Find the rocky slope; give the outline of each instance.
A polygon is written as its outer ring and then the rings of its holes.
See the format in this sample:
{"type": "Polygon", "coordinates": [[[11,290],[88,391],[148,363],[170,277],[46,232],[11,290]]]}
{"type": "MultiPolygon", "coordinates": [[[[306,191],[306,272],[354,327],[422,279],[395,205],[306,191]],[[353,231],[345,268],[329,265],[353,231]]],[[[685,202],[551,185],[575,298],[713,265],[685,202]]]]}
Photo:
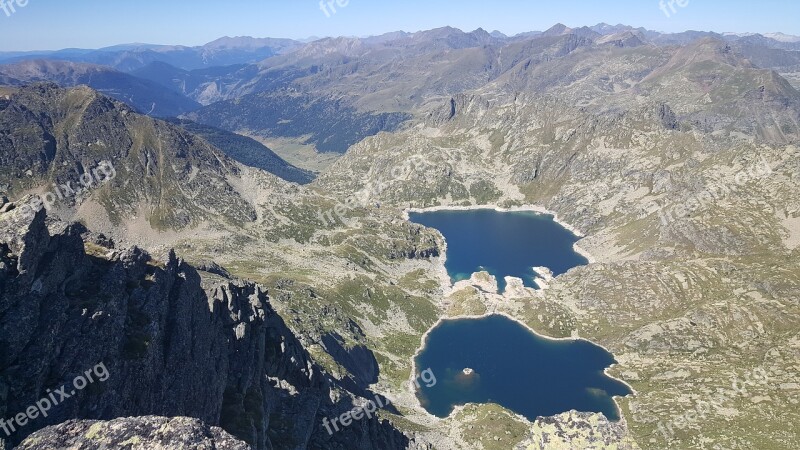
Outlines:
{"type": "MultiPolygon", "coordinates": [[[[170,251],[161,262],[138,248],[114,249],[106,238],[90,233],[82,225],[48,221],[44,210],[32,213],[20,204],[4,204],[0,216],[0,342],[0,390],[3,394],[0,415],[7,418],[27,409],[57,387],[73,385],[73,379],[102,363],[107,375],[84,389],[72,391],[71,397],[11,436],[11,444],[17,443],[35,430],[71,419],[111,419],[128,416],[188,416],[222,428],[255,448],[405,448],[410,447],[410,439],[379,418],[364,419],[330,437],[321,424],[322,417],[333,417],[351,406],[356,399],[322,371],[273,309],[266,292],[258,285],[198,272],[170,251]]],[[[130,438],[168,419],[142,419],[138,422],[70,423],[27,439],[22,448],[42,448],[43,442],[85,432],[102,440],[130,438]]],[[[185,432],[161,428],[168,445],[179,445],[185,432]]],[[[210,439],[227,441],[216,430],[210,439]]]]}
{"type": "MultiPolygon", "coordinates": [[[[800,194],[798,158],[798,93],[776,74],[747,65],[717,41],[704,39],[676,52],[643,47],[602,49],[607,63],[600,65],[585,51],[523,68],[505,86],[489,85],[476,92],[453,96],[407,131],[367,139],[353,148],[313,184],[321,190],[401,207],[541,204],[588,235],[579,245],[591,252],[598,262],[557,277],[543,293],[508,299],[469,290],[439,297],[440,306],[477,314],[497,308],[554,337],[582,336],[608,347],[621,363],[611,371],[632,384],[638,394],[619,401],[632,442],[643,448],[792,448],[800,439],[789,423],[797,419],[797,340],[800,233],[797,198],[800,194]],[[566,66],[574,67],[574,78],[549,84],[566,66]],[[630,74],[604,88],[606,71],[630,74]],[[411,160],[424,162],[405,172],[395,170],[411,160]],[[517,86],[523,91],[503,93],[506,86],[517,86]]],[[[498,448],[469,433],[472,422],[454,419],[438,426],[452,440],[469,438],[472,448],[498,448]]],[[[556,426],[566,435],[579,436],[586,423],[563,420],[556,426]]],[[[541,436],[551,426],[544,422],[525,425],[541,436]]]]}
{"type": "MultiPolygon", "coordinates": [[[[369,137],[352,146],[338,162],[309,186],[287,186],[259,171],[242,169],[223,177],[251,207],[256,218],[206,233],[199,227],[175,240],[180,253],[192,261],[215,260],[225,266],[203,265],[211,272],[248,277],[268,287],[273,307],[333,384],[365,396],[374,392],[390,397],[396,410],[385,412],[399,428],[423,436],[441,449],[567,448],[572,441],[619,448],[797,448],[798,339],[800,275],[800,165],[797,91],[775,72],[757,67],[717,35],[690,32],[653,46],[629,35],[593,40],[592,33],[560,26],[547,33],[510,39],[448,29],[376,39],[333,38],[251,68],[246,83],[219,84],[232,95],[250,95],[247,101],[297,91],[339,98],[358,95],[358,107],[410,111],[414,118],[403,128],[369,137]],[[539,332],[556,337],[581,336],[606,346],[620,362],[610,372],[634,386],[636,395],[618,401],[624,421],[610,424],[603,416],[570,412],[531,423],[495,405],[467,405],[446,419],[431,419],[404,383],[411,375],[411,359],[423,333],[442,316],[506,312],[539,332]],[[437,232],[406,222],[401,209],[411,206],[519,205],[543,205],[587,235],[578,245],[590,251],[595,262],[550,280],[547,290],[499,296],[466,285],[452,293],[442,276],[441,239],[437,232]],[[256,94],[247,90],[278,87],[285,91],[256,94]]],[[[131,176],[130,183],[161,183],[156,170],[131,176]]],[[[236,100],[230,99],[219,116],[234,119],[236,100]]],[[[29,137],[47,156],[47,139],[29,137]]],[[[158,248],[174,236],[165,233],[153,241],[158,248]]],[[[203,197],[184,196],[180,200],[203,205],[203,197]]],[[[10,251],[3,263],[17,266],[10,251]]],[[[221,423],[228,432],[242,425],[221,423]]]]}
{"type": "Polygon", "coordinates": [[[180,126],[190,132],[203,138],[221,150],[228,156],[245,165],[263,170],[290,182],[301,184],[306,184],[313,180],[315,175],[311,172],[294,166],[282,159],[266,146],[251,138],[209,126],[200,124],[186,120],[175,119],[169,121],[180,126]]]}
{"type": "Polygon", "coordinates": [[[154,229],[193,227],[207,219],[240,223],[255,219],[254,209],[232,185],[240,172],[240,166],[206,141],[176,126],[135,113],[131,108],[85,87],[62,89],[52,84],[34,84],[19,89],[0,102],[0,192],[16,198],[28,192],[54,193],[54,207],[72,207],[91,195],[96,206],[93,213],[98,219],[118,226],[139,215],[154,229]],[[96,176],[92,173],[105,161],[108,165],[106,173],[96,176]]]}
{"type": "MultiPolygon", "coordinates": [[[[307,188],[292,194],[259,198],[257,209],[274,222],[258,221],[248,230],[253,239],[227,247],[199,238],[184,247],[196,257],[216,253],[232,271],[264,282],[280,293],[275,302],[296,330],[315,343],[309,348],[338,379],[369,380],[349,373],[349,363],[328,336],[335,331],[352,349],[364,345],[374,351],[379,368],[377,389],[394,395],[406,429],[419,430],[439,448],[505,449],[558,432],[544,448],[560,448],[569,437],[625,447],[659,448],[790,448],[799,440],[792,428],[796,399],[798,248],[797,92],[775,73],[754,67],[719,39],[704,39],[680,48],[591,42],[562,30],[556,35],[513,42],[499,55],[486,48],[450,49],[445,67],[464,52],[495,57],[489,82],[463,78],[443,87],[436,76],[421,88],[430,94],[424,101],[409,101],[416,116],[408,128],[363,139],[307,188]],[[537,331],[557,337],[580,335],[608,347],[620,361],[612,373],[634,386],[637,396],[619,400],[625,423],[591,429],[605,418],[570,414],[531,423],[488,405],[472,406],[443,421],[431,420],[399,384],[410,375],[410,360],[422,334],[437,318],[458,310],[481,314],[494,308],[521,319],[537,331]],[[599,262],[556,278],[543,293],[502,299],[469,290],[451,293],[441,288],[438,238],[403,221],[400,209],[410,205],[543,205],[589,235],[581,243],[599,262]],[[261,261],[281,261],[279,273],[261,261]],[[747,380],[749,395],[736,390],[747,380]],[[711,410],[702,409],[705,400],[715,402],[711,410]],[[275,246],[252,246],[269,239],[275,246]]],[[[359,73],[348,79],[352,86],[373,86],[376,100],[400,85],[359,73]]],[[[354,59],[332,66],[347,71],[358,63],[359,42],[335,44],[354,59]]],[[[299,80],[311,86],[344,86],[341,76],[299,80]]],[[[415,79],[406,67],[395,65],[399,79],[415,79]]]]}
{"type": "Polygon", "coordinates": [[[228,101],[220,101],[184,116],[194,121],[235,132],[252,133],[262,137],[279,137],[301,139],[303,144],[311,144],[319,152],[343,153],[351,146],[367,137],[384,131],[389,132],[396,130],[412,116],[402,113],[382,113],[360,112],[351,103],[350,99],[288,92],[273,92],[247,95],[228,101]]]}
{"type": "MultiPolygon", "coordinates": [[[[355,135],[356,139],[345,139],[357,125],[375,114],[404,112],[420,118],[451,97],[477,91],[485,93],[488,101],[501,92],[508,96],[521,95],[529,104],[532,94],[553,96],[581,106],[603,107],[610,117],[644,98],[669,104],[680,102],[687,112],[672,106],[675,111],[686,114],[688,122],[711,131],[725,129],[776,134],[774,130],[756,130],[771,123],[754,123],[752,117],[768,118],[770,109],[760,106],[767,102],[794,109],[796,90],[771,70],[794,71],[794,51],[782,57],[753,57],[773,49],[735,44],[716,34],[700,34],[680,45],[655,45],[639,31],[631,30],[601,35],[589,29],[570,29],[561,25],[543,34],[506,39],[493,38],[479,30],[469,33],[447,28],[383,39],[340,38],[319,40],[293,52],[210,79],[187,95],[209,105],[189,116],[195,120],[228,130],[264,136],[294,138],[310,135],[305,141],[324,151],[329,140],[350,145],[375,132],[355,135]],[[332,108],[331,99],[348,108],[332,108]]],[[[777,128],[797,128],[786,118],[784,122],[773,125],[777,128]]]]}

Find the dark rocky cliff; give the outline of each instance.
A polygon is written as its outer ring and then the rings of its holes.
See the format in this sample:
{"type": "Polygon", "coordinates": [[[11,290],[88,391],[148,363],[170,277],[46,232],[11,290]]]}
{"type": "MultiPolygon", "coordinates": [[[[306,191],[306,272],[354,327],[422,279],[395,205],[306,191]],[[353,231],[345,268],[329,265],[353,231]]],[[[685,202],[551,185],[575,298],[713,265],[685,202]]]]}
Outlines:
{"type": "MultiPolygon", "coordinates": [[[[24,208],[5,205],[0,214],[0,417],[8,418],[22,412],[60,386],[72,387],[72,380],[101,363],[107,370],[107,380],[97,380],[51,409],[47,417],[39,417],[13,433],[10,442],[14,445],[35,431],[73,419],[107,421],[115,418],[144,416],[189,417],[203,421],[197,432],[216,425],[257,449],[349,448],[380,449],[409,448],[418,445],[387,422],[366,418],[330,436],[321,425],[322,418],[334,416],[351,407],[354,398],[318,367],[270,304],[268,295],[259,285],[209,274],[205,276],[170,252],[162,263],[138,248],[123,250],[111,248],[108,242],[91,234],[81,225],[49,220],[44,211],[27,214],[24,208]],[[214,287],[202,288],[214,279],[214,287]]],[[[51,428],[37,434],[36,440],[59,434],[51,428]]]]}

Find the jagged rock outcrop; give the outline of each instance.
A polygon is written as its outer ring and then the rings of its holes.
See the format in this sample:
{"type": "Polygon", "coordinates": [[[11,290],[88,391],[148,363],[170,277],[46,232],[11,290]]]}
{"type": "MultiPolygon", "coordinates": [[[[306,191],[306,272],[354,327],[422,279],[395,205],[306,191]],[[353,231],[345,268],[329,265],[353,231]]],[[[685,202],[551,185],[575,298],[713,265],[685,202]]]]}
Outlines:
{"type": "Polygon", "coordinates": [[[433,257],[438,257],[441,253],[440,248],[441,244],[438,240],[436,236],[418,225],[411,224],[407,226],[407,238],[404,240],[398,240],[392,241],[387,255],[389,259],[423,259],[433,257]]]}
{"type": "MultiPolygon", "coordinates": [[[[201,286],[201,275],[172,252],[161,262],[138,248],[118,250],[82,240],[88,230],[80,224],[69,224],[48,219],[44,210],[36,212],[20,206],[0,215],[0,417],[13,417],[64,385],[69,398],[53,406],[47,414],[15,429],[9,441],[14,445],[36,430],[72,419],[106,420],[128,416],[191,417],[222,428],[253,447],[261,449],[348,448],[406,448],[416,444],[387,422],[374,418],[361,420],[331,436],[321,427],[322,417],[332,417],[352,407],[356,397],[335,384],[315,363],[272,306],[265,290],[258,285],[231,279],[205,291],[201,286]],[[95,381],[80,389],[73,381],[95,368],[95,381]]],[[[65,431],[82,427],[73,423],[61,429],[65,431]]]]}
{"type": "Polygon", "coordinates": [[[23,450],[48,450],[56,448],[109,449],[125,448],[132,450],[181,450],[189,448],[215,450],[246,450],[250,448],[247,444],[235,438],[220,428],[209,426],[196,419],[184,418],[170,418],[147,416],[135,418],[122,418],[109,421],[84,421],[72,420],[56,426],[48,427],[35,433],[16,449],[23,450]]]}
{"type": "Polygon", "coordinates": [[[661,104],[658,108],[658,116],[662,125],[669,130],[675,130],[679,129],[679,124],[676,116],[673,110],[666,104],[661,104]]]}
{"type": "Polygon", "coordinates": [[[449,99],[445,105],[429,113],[428,112],[427,123],[433,126],[438,126],[450,121],[463,112],[481,113],[488,110],[490,106],[489,101],[476,95],[460,94],[456,94],[449,99]]]}
{"type": "Polygon", "coordinates": [[[231,278],[231,274],[223,267],[214,261],[202,261],[197,265],[197,269],[206,272],[220,276],[224,278],[231,278]]]}
{"type": "Polygon", "coordinates": [[[565,449],[590,448],[613,448],[621,450],[638,450],[639,446],[629,436],[623,422],[611,422],[602,414],[594,413],[578,412],[574,410],[553,416],[536,418],[531,434],[522,442],[516,446],[515,450],[565,449]]]}

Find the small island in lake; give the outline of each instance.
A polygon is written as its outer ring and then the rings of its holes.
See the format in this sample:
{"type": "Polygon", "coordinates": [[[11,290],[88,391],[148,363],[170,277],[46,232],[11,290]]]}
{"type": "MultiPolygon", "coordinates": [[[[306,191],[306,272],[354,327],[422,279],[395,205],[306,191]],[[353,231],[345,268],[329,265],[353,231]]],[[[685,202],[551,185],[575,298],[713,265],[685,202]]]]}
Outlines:
{"type": "Polygon", "coordinates": [[[431,330],[416,362],[417,367],[430,367],[440,381],[431,387],[423,386],[416,392],[423,407],[437,417],[447,417],[456,406],[468,403],[495,403],[533,420],[541,416],[550,416],[572,410],[602,413],[611,420],[619,420],[619,411],[612,397],[629,395],[632,391],[626,384],[605,374],[604,369],[615,363],[613,356],[600,346],[584,340],[551,340],[537,335],[519,323],[502,315],[492,315],[480,318],[445,320],[431,330]]]}

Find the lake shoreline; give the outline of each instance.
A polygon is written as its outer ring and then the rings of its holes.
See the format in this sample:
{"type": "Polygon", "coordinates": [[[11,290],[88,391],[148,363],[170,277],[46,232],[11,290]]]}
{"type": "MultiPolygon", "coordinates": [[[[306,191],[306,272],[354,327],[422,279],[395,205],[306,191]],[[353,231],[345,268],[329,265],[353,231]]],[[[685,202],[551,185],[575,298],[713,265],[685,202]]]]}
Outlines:
{"type": "MultiPolygon", "coordinates": [[[[488,312],[478,315],[441,316],[420,338],[420,345],[412,355],[412,370],[409,380],[409,391],[417,401],[417,405],[428,419],[437,422],[448,419],[470,404],[458,405],[447,417],[441,418],[429,413],[420,403],[417,397],[413,382],[420,368],[417,367],[417,359],[424,350],[431,332],[445,321],[465,319],[479,319],[499,315],[512,320],[534,335],[548,341],[565,342],[583,341],[601,348],[613,357],[614,353],[603,345],[582,337],[565,337],[561,338],[549,336],[538,332],[519,319],[505,312],[488,312]]],[[[495,205],[473,205],[469,206],[438,206],[423,208],[403,208],[403,218],[407,221],[413,223],[410,219],[410,213],[422,213],[440,211],[454,211],[493,210],[499,212],[532,212],[553,217],[554,221],[580,239],[587,237],[580,230],[569,224],[559,220],[558,214],[543,207],[533,205],[505,208],[495,205]]],[[[436,263],[436,273],[439,279],[442,290],[442,300],[451,294],[455,284],[446,269],[447,251],[447,242],[442,233],[436,230],[442,237],[444,244],[436,263]]],[[[637,391],[627,382],[608,373],[620,363],[615,362],[603,370],[604,375],[625,385],[631,392],[630,396],[638,396],[637,391]]],[[[573,251],[587,259],[589,265],[597,262],[590,253],[579,246],[577,242],[573,244],[573,251]]],[[[625,421],[619,401],[623,396],[611,396],[621,421],[625,421]]],[[[509,412],[529,423],[534,423],[520,414],[509,410],[509,412]]]]}
{"type": "Polygon", "coordinates": [[[577,243],[587,236],[576,227],[560,219],[557,213],[541,206],[535,205],[529,205],[506,208],[501,207],[497,205],[471,205],[469,206],[437,206],[422,208],[407,208],[403,209],[403,218],[410,223],[410,213],[423,213],[441,211],[463,211],[486,210],[493,210],[497,212],[532,212],[543,215],[551,216],[553,221],[570,232],[578,238],[578,241],[573,244],[573,250],[578,254],[586,258],[589,264],[595,263],[596,259],[586,250],[580,247],[577,243]]]}
{"type": "MultiPolygon", "coordinates": [[[[512,316],[505,312],[488,312],[480,315],[464,315],[445,317],[440,317],[423,335],[421,339],[421,344],[412,357],[412,381],[417,373],[417,365],[416,360],[427,344],[428,339],[431,332],[445,321],[468,320],[482,319],[496,315],[502,316],[515,322],[523,327],[529,332],[536,336],[548,341],[559,342],[574,342],[583,341],[601,348],[613,357],[615,355],[610,350],[603,345],[583,337],[565,337],[561,338],[548,336],[538,332],[519,319],[512,316]]],[[[605,368],[602,372],[610,378],[623,384],[631,390],[631,395],[636,396],[637,392],[630,384],[623,380],[619,379],[607,372],[619,364],[615,358],[615,363],[605,368]]],[[[618,411],[622,420],[621,409],[617,403],[618,411]]],[[[622,396],[612,396],[616,404],[616,399],[622,396]]],[[[412,393],[417,394],[412,388],[412,393]]],[[[431,415],[439,419],[444,419],[431,415]]]]}

